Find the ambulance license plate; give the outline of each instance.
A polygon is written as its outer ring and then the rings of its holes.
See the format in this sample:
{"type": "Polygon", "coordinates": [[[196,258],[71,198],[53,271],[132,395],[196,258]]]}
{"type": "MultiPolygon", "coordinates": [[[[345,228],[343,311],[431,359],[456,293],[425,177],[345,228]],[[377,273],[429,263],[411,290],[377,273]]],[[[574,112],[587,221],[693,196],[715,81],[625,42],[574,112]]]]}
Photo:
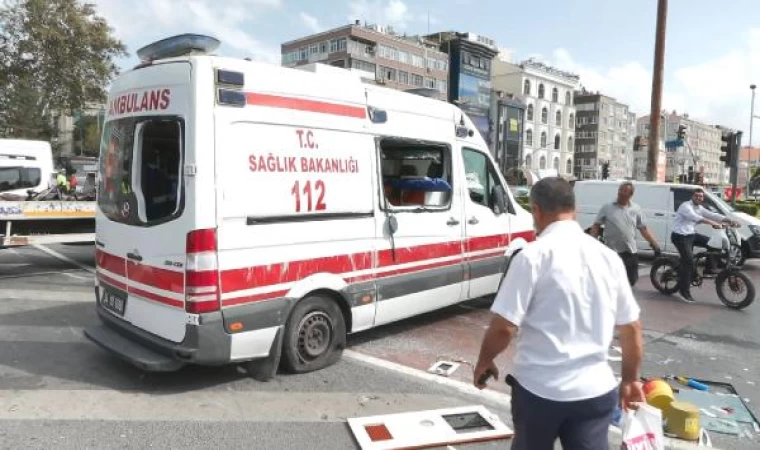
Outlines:
{"type": "Polygon", "coordinates": [[[120,316],[123,316],[126,308],[126,298],[109,291],[105,289],[103,289],[100,301],[102,307],[107,310],[111,312],[120,316]]]}

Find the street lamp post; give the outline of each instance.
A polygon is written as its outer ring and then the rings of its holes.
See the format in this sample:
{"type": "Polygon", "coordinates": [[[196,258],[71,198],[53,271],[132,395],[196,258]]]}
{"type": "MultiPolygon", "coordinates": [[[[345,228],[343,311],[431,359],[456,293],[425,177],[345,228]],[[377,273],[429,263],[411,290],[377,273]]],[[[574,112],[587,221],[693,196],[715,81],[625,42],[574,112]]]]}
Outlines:
{"type": "MultiPolygon", "coordinates": [[[[756,85],[751,83],[750,88],[752,92],[751,109],[751,115],[749,131],[749,149],[750,153],[752,148],[753,142],[753,123],[755,115],[754,112],[755,97],[755,93],[756,85]]],[[[755,167],[759,166],[758,165],[758,158],[760,158],[759,154],[755,162],[755,167]]],[[[750,158],[748,154],[748,165],[750,158]]]]}

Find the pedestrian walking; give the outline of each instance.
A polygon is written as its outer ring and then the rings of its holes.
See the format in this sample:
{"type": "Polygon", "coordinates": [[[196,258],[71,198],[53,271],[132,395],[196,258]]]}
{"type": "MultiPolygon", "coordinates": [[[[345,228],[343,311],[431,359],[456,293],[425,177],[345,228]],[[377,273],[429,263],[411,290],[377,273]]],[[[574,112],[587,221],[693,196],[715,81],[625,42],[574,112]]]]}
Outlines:
{"type": "Polygon", "coordinates": [[[583,231],[575,219],[575,200],[572,185],[560,178],[545,178],[534,185],[530,193],[531,207],[538,238],[514,256],[492,306],[493,318],[484,338],[474,373],[474,385],[483,390],[485,375],[500,376],[493,360],[516,339],[512,373],[505,378],[512,389],[512,411],[514,432],[513,449],[552,450],[558,437],[564,449],[608,449],[608,430],[616,405],[620,402],[625,409],[636,408],[635,402],[644,402],[639,373],[642,356],[642,339],[639,318],[640,309],[626,280],[624,264],[616,253],[583,231]],[[622,350],[622,381],[619,386],[607,359],[616,326],[622,350]]]}
{"type": "Polygon", "coordinates": [[[599,212],[591,229],[590,235],[596,237],[600,234],[601,226],[604,225],[604,240],[606,245],[617,253],[623,261],[630,286],[634,285],[638,279],[638,259],[636,237],[636,229],[648,241],[656,256],[660,255],[661,251],[657,241],[647,227],[640,206],[631,201],[635,190],[632,182],[626,181],[619,186],[616,201],[603,205],[599,212]]]}

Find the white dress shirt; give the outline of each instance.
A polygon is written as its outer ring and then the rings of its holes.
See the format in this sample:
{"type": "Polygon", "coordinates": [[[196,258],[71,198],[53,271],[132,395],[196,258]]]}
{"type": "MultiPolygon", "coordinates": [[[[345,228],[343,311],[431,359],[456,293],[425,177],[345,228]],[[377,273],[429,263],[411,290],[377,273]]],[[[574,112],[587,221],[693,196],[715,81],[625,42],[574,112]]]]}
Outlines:
{"type": "Polygon", "coordinates": [[[519,327],[512,374],[523,387],[535,395],[551,400],[567,402],[595,398],[608,393],[618,385],[607,359],[615,327],[637,321],[641,310],[633,296],[622,260],[615,252],[585,233],[576,221],[568,220],[553,223],[543,231],[536,241],[527,245],[512,261],[492,307],[493,311],[519,327]]]}
{"type": "Polygon", "coordinates": [[[695,234],[695,226],[704,219],[714,220],[712,221],[720,222],[724,220],[724,216],[710,211],[700,205],[696,205],[692,200],[682,202],[679,207],[673,223],[673,232],[680,235],[690,235],[695,234]]]}

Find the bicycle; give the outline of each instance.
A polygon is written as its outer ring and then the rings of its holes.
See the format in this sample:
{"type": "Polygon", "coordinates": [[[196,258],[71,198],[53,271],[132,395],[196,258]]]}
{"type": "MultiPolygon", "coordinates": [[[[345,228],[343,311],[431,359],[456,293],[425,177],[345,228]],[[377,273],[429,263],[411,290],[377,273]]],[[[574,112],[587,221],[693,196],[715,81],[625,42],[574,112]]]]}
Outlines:
{"type": "MultiPolygon", "coordinates": [[[[735,230],[735,225],[723,225],[724,234],[721,240],[721,248],[711,247],[694,255],[694,262],[691,285],[697,287],[701,286],[705,279],[715,278],[716,291],[721,302],[729,308],[741,310],[753,303],[755,296],[755,287],[750,278],[740,271],[739,265],[742,256],[741,245],[735,230]],[[715,257],[718,261],[719,272],[715,274],[705,274],[704,269],[708,257],[715,257]],[[732,300],[727,296],[732,293],[738,296],[738,300],[732,300]]],[[[650,278],[653,285],[660,293],[671,295],[679,291],[679,275],[680,259],[677,257],[661,255],[654,260],[650,272],[650,278]]]]}

